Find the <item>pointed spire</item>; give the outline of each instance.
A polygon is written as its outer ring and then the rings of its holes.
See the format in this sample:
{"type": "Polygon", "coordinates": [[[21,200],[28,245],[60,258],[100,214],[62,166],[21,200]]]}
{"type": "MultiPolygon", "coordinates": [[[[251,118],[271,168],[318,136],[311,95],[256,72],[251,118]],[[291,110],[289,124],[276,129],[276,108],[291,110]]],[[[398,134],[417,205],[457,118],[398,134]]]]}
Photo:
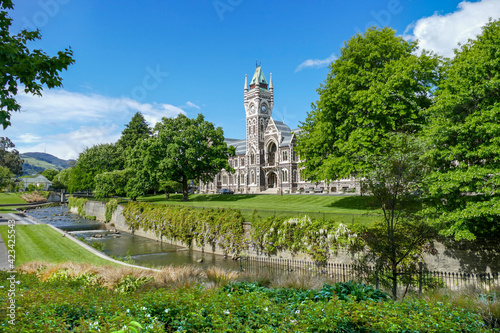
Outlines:
{"type": "Polygon", "coordinates": [[[272,73],[270,73],[270,79],[269,88],[270,90],[273,89],[273,86],[272,73]]]}
{"type": "Polygon", "coordinates": [[[248,91],[248,83],[247,74],[245,74],[245,79],[244,90],[245,92],[248,91]]]}

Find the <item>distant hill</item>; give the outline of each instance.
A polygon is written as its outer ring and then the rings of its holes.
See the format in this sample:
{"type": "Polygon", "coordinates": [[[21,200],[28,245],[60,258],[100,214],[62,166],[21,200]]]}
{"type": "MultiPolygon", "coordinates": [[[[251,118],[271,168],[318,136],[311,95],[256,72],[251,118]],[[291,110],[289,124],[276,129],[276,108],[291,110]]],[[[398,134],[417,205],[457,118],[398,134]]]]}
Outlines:
{"type": "Polygon", "coordinates": [[[65,169],[71,166],[76,160],[66,160],[60,159],[50,154],[45,153],[33,152],[28,153],[20,154],[20,157],[24,160],[23,169],[23,175],[33,175],[38,173],[46,169],[53,169],[60,170],[65,169]]]}

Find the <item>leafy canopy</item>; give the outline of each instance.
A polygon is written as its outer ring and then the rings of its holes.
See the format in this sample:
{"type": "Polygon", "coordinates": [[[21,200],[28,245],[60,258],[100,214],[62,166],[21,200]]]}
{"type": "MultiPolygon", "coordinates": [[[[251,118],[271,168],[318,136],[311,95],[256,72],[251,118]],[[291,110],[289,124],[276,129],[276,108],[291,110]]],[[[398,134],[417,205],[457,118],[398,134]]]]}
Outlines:
{"type": "Polygon", "coordinates": [[[387,143],[388,134],[397,132],[410,133],[417,131],[424,120],[422,110],[431,105],[430,92],[438,76],[439,59],[425,52],[418,56],[413,53],[417,48],[417,43],[407,41],[395,35],[395,31],[389,28],[370,28],[363,34],[357,34],[348,41],[341,50],[341,56],[330,65],[330,71],[324,84],[318,89],[319,99],[314,105],[305,122],[301,124],[301,133],[298,141],[297,150],[305,167],[304,176],[309,179],[318,181],[339,179],[362,173],[366,169],[365,156],[379,153],[387,143]]]}
{"type": "Polygon", "coordinates": [[[35,41],[41,38],[40,30],[32,31],[23,30],[17,34],[11,35],[9,31],[12,21],[5,10],[14,8],[12,0],[0,0],[0,43],[0,62],[2,65],[0,68],[0,123],[4,129],[11,125],[10,118],[12,111],[20,111],[20,105],[16,102],[15,97],[18,93],[18,84],[20,84],[25,93],[29,93],[41,96],[43,85],[49,88],[60,87],[62,79],[59,74],[62,70],[66,70],[68,66],[74,63],[72,49],[57,52],[57,56],[51,57],[42,51],[37,49],[30,51],[27,45],[28,42],[35,41]]]}
{"type": "Polygon", "coordinates": [[[0,137],[0,167],[5,167],[9,169],[12,174],[16,175],[20,175],[23,173],[22,168],[24,161],[20,158],[19,153],[16,149],[13,149],[15,146],[9,138],[5,137],[0,137]]]}
{"type": "Polygon", "coordinates": [[[149,183],[158,185],[165,180],[176,181],[182,184],[183,190],[183,200],[188,201],[188,179],[200,179],[204,181],[210,181],[223,168],[230,170],[227,157],[234,155],[234,148],[228,147],[224,140],[222,128],[215,128],[213,124],[205,120],[200,113],[196,118],[191,119],[182,114],[174,118],[165,118],[155,126],[154,135],[135,148],[128,161],[128,165],[138,172],[139,177],[138,181],[145,183],[149,178],[149,183]]]}
{"type": "Polygon", "coordinates": [[[471,40],[455,52],[455,57],[446,68],[445,80],[441,81],[436,92],[435,104],[429,111],[431,119],[425,134],[429,139],[431,147],[429,152],[435,171],[427,178],[431,208],[426,212],[446,228],[443,234],[460,239],[473,239],[478,236],[500,237],[500,76],[500,20],[488,22],[476,40],[471,40]]]}

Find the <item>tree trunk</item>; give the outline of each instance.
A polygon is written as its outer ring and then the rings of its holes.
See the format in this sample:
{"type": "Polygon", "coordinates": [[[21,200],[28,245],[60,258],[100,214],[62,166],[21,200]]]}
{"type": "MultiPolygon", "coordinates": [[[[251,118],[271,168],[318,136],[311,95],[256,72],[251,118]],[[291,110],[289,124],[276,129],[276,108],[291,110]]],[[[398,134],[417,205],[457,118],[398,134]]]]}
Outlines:
{"type": "Polygon", "coordinates": [[[184,176],[183,175],[182,182],[183,192],[183,196],[182,201],[188,202],[188,181],[186,177],[184,176]]]}

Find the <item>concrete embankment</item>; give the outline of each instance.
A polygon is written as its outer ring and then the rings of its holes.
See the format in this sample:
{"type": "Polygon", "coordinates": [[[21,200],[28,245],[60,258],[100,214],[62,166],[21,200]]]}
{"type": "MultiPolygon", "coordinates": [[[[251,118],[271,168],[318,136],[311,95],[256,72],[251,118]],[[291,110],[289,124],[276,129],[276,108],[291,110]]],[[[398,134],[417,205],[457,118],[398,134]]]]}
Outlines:
{"type": "MultiPolygon", "coordinates": [[[[479,273],[500,271],[500,244],[497,242],[488,242],[482,240],[474,242],[456,242],[452,241],[444,242],[435,242],[436,255],[425,255],[424,259],[428,269],[432,271],[458,272],[479,273]]],[[[115,228],[120,231],[129,232],[133,231],[126,225],[122,205],[118,205],[117,209],[112,215],[111,221],[107,223],[108,228],[115,228]]],[[[87,215],[94,216],[101,222],[105,222],[105,204],[101,202],[87,201],[84,207],[87,215]]],[[[162,239],[152,232],[140,230],[135,230],[134,234],[140,236],[180,246],[186,246],[186,244],[167,239],[162,239]]],[[[336,257],[331,258],[330,262],[350,264],[352,261],[350,255],[345,252],[339,251],[336,257]]],[[[293,255],[287,252],[279,252],[276,257],[287,259],[309,260],[305,255],[293,255]]],[[[209,247],[201,248],[192,243],[191,249],[199,251],[203,251],[208,253],[223,254],[221,249],[209,247]]],[[[243,225],[247,238],[251,230],[251,223],[245,223],[243,225]]],[[[245,254],[252,256],[261,256],[249,248],[245,254]]],[[[72,212],[77,213],[76,208],[72,208],[72,212]]]]}

